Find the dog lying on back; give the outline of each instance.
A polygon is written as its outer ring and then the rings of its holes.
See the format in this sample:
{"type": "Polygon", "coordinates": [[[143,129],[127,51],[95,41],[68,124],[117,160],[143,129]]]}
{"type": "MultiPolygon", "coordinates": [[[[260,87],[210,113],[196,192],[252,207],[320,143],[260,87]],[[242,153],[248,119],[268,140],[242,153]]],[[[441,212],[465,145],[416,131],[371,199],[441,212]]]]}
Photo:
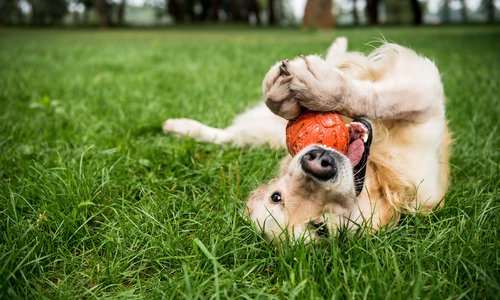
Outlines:
{"type": "Polygon", "coordinates": [[[428,212],[441,205],[448,186],[449,174],[450,137],[445,118],[444,93],[439,73],[434,63],[411,50],[394,44],[385,44],[367,56],[353,52],[347,52],[347,38],[336,38],[324,58],[312,55],[279,62],[270,69],[263,81],[263,93],[265,102],[237,117],[230,127],[223,129],[213,128],[191,119],[167,119],[163,125],[163,131],[219,144],[229,143],[238,146],[251,146],[267,144],[273,147],[285,147],[285,128],[287,121],[295,118],[306,109],[314,111],[335,111],[343,115],[346,124],[357,118],[349,127],[351,136],[363,139],[371,154],[365,153],[364,165],[354,168],[348,157],[322,145],[310,145],[292,157],[288,156],[283,159],[278,176],[270,182],[259,187],[251,194],[247,202],[248,215],[269,237],[282,239],[288,236],[309,241],[336,231],[340,228],[369,228],[372,232],[383,226],[397,223],[401,213],[428,212]],[[356,182],[361,184],[361,189],[356,187],[356,182]],[[365,176],[357,178],[361,172],[365,176]]]}

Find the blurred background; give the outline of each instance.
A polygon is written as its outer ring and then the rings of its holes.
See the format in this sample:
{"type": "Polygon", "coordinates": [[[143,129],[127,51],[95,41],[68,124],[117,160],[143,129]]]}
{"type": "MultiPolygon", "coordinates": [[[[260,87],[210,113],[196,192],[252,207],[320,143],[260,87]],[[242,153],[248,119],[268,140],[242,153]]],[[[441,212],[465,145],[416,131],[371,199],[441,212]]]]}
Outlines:
{"type": "Polygon", "coordinates": [[[301,26],[307,28],[330,29],[334,27],[412,24],[416,25],[431,24],[496,23],[500,18],[500,0],[0,0],[0,26],[37,26],[100,27],[164,27],[177,25],[216,24],[244,24],[252,26],[301,26]]]}

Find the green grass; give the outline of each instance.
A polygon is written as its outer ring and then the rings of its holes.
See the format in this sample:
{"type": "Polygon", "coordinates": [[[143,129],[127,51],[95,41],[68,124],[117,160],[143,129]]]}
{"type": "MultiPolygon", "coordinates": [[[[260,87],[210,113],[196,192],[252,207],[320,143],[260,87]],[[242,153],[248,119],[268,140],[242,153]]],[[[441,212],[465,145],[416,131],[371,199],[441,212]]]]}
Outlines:
{"type": "Polygon", "coordinates": [[[149,298],[264,298],[417,299],[500,298],[500,175],[499,155],[500,83],[500,27],[480,27],[356,29],[316,32],[281,30],[224,29],[206,29],[105,31],[35,30],[0,30],[0,298],[92,298],[96,297],[149,298]],[[261,149],[238,149],[205,144],[163,135],[160,128],[165,118],[188,116],[216,126],[227,126],[234,116],[260,99],[262,77],[275,61],[303,53],[323,53],[335,35],[348,35],[353,49],[366,52],[373,48],[369,43],[382,37],[411,47],[433,59],[441,69],[448,98],[448,115],[455,140],[452,162],[452,184],[443,209],[427,217],[405,216],[398,227],[362,238],[340,237],[314,245],[289,245],[279,249],[268,242],[240,216],[247,194],[261,182],[271,179],[284,152],[261,149]]]}

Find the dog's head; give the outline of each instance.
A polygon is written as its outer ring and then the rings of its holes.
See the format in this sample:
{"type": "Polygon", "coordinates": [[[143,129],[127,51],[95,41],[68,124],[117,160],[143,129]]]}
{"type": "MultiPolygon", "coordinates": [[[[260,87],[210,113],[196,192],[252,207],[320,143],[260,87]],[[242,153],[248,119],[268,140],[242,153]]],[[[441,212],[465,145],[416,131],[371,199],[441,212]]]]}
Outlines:
{"type": "Polygon", "coordinates": [[[347,156],[332,149],[319,145],[311,145],[305,148],[292,158],[285,159],[282,163],[279,176],[266,185],[260,187],[252,193],[247,203],[247,209],[251,219],[271,240],[276,238],[283,239],[288,235],[296,239],[302,238],[306,241],[328,235],[329,231],[344,225],[355,207],[357,193],[361,192],[371,138],[371,126],[366,120],[357,120],[352,122],[350,128],[351,144],[347,156]]]}

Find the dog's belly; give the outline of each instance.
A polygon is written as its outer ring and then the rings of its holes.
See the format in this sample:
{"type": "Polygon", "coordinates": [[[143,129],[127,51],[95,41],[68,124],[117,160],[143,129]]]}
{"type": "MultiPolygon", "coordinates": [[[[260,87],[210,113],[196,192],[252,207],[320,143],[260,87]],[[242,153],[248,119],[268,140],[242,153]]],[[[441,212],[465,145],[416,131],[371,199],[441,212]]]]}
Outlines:
{"type": "Polygon", "coordinates": [[[286,148],[285,137],[285,128],[287,121],[284,119],[272,113],[263,102],[249,109],[244,113],[236,117],[232,125],[227,129],[231,131],[235,131],[234,138],[237,144],[244,145],[256,145],[266,143],[273,148],[286,148]],[[238,134],[238,132],[242,132],[243,130],[245,134],[238,134]]]}
{"type": "Polygon", "coordinates": [[[413,188],[417,199],[410,199],[406,206],[409,209],[428,211],[435,207],[443,197],[440,177],[441,171],[440,153],[444,138],[445,124],[443,119],[435,118],[426,122],[418,124],[414,123],[393,129],[387,144],[384,148],[389,149],[393,162],[409,180],[414,186],[408,188],[413,188]]]}

